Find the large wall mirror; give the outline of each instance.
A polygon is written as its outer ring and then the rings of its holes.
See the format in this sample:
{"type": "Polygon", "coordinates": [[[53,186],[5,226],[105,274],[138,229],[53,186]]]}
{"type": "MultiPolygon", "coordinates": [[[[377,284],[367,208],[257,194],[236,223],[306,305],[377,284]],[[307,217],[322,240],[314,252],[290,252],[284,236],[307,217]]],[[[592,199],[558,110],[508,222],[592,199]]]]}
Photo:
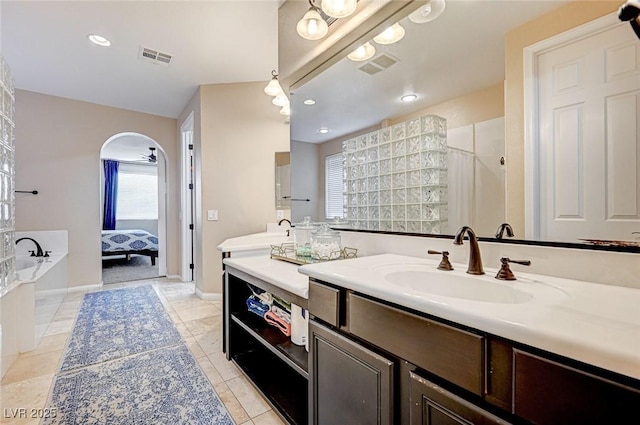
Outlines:
{"type": "Polygon", "coordinates": [[[636,251],[640,242],[640,209],[640,95],[640,42],[627,24],[618,22],[613,2],[555,1],[432,0],[427,6],[433,10],[444,9],[435,20],[427,18],[428,10],[418,9],[399,20],[406,33],[398,43],[382,44],[364,38],[347,50],[351,51],[367,42],[376,50],[371,58],[357,62],[346,57],[308,81],[293,85],[291,92],[291,195],[306,202],[292,202],[292,220],[296,222],[309,215],[316,221],[329,220],[325,206],[325,158],[342,152],[343,142],[432,113],[445,119],[447,124],[449,226],[429,233],[454,234],[458,225],[471,225],[481,237],[493,238],[500,223],[511,222],[519,240],[568,243],[636,251]],[[555,31],[553,41],[538,40],[522,54],[528,37],[538,29],[541,33],[554,26],[572,31],[555,31]],[[402,102],[401,97],[410,93],[418,96],[413,102],[402,102]]]}

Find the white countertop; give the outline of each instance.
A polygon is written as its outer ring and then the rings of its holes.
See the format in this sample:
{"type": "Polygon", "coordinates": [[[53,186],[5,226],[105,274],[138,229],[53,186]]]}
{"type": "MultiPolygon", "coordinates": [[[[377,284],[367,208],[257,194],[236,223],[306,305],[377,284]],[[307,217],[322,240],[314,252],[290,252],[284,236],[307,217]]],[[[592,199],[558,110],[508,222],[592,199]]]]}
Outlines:
{"type": "Polygon", "coordinates": [[[283,243],[291,242],[294,240],[290,237],[287,237],[285,231],[280,232],[266,232],[258,233],[227,239],[220,244],[217,248],[219,251],[226,252],[233,252],[259,250],[269,250],[271,245],[279,245],[283,243]]]}
{"type": "Polygon", "coordinates": [[[297,272],[298,265],[279,260],[271,260],[268,255],[256,255],[251,256],[232,257],[224,259],[223,263],[286,290],[303,298],[308,299],[308,277],[297,272]]]}
{"type": "MultiPolygon", "coordinates": [[[[535,347],[635,378],[640,380],[640,290],[636,289],[529,274],[516,265],[512,265],[518,281],[498,281],[494,277],[498,269],[486,269],[486,275],[472,277],[465,273],[466,265],[454,264],[455,271],[442,271],[435,269],[439,261],[391,254],[373,256],[307,265],[297,268],[300,273],[428,314],[535,347]],[[438,275],[477,279],[479,285],[486,284],[485,288],[505,285],[527,296],[524,301],[512,304],[477,301],[427,293],[411,285],[399,287],[385,278],[385,267],[390,270],[432,269],[438,275]]],[[[292,278],[300,288],[304,285],[293,273],[285,275],[278,272],[275,265],[266,268],[263,276],[269,275],[274,285],[292,278]]],[[[264,265],[271,261],[263,258],[264,265]]],[[[250,270],[244,270],[263,278],[250,270]]]]}

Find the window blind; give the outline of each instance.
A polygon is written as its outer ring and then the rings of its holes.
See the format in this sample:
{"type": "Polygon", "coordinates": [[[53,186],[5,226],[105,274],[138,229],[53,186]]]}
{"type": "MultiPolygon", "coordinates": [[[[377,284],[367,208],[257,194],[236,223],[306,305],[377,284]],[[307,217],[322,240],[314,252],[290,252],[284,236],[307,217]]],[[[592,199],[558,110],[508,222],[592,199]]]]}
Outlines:
{"type": "Polygon", "coordinates": [[[327,219],[337,217],[344,218],[343,198],[343,157],[342,153],[337,153],[339,154],[330,155],[325,158],[325,214],[327,219]]]}
{"type": "Polygon", "coordinates": [[[158,184],[157,167],[144,165],[121,164],[118,180],[117,215],[118,219],[158,220],[158,184]]]}

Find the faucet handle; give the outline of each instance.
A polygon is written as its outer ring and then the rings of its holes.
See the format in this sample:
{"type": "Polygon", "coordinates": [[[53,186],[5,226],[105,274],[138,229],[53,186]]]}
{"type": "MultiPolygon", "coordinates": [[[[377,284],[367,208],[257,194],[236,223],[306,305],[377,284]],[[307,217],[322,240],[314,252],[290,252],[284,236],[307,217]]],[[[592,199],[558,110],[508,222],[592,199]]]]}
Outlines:
{"type": "Polygon", "coordinates": [[[36,256],[35,251],[36,250],[29,250],[28,252],[32,253],[30,255],[31,257],[35,257],[36,256]]]}
{"type": "Polygon", "coordinates": [[[454,270],[448,258],[449,252],[447,251],[442,251],[428,250],[427,253],[430,254],[442,254],[442,259],[440,263],[437,268],[440,270],[445,270],[447,271],[454,270]]]}
{"type": "Polygon", "coordinates": [[[507,257],[503,257],[500,259],[501,263],[501,267],[495,278],[501,280],[516,280],[516,276],[511,270],[508,263],[513,263],[527,266],[531,265],[531,260],[513,260],[507,257]]]}
{"type": "Polygon", "coordinates": [[[49,254],[53,251],[45,251],[44,257],[50,257],[50,256],[49,254]]]}

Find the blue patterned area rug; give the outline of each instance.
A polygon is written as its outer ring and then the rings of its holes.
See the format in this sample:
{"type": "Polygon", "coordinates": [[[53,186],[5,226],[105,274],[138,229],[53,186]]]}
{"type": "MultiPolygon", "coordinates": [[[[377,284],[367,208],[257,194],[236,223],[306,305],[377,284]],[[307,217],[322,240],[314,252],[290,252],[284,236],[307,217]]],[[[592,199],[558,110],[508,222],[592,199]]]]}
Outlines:
{"type": "Polygon", "coordinates": [[[207,424],[230,425],[234,424],[229,414],[186,346],[179,344],[76,370],[56,376],[54,380],[52,394],[45,410],[49,412],[55,412],[55,417],[47,418],[42,421],[42,425],[65,424],[102,424],[106,425],[127,424],[151,425],[162,424],[207,424]]]}
{"type": "Polygon", "coordinates": [[[61,369],[55,376],[45,411],[52,413],[41,421],[42,425],[78,425],[93,424],[112,425],[207,424],[234,425],[233,421],[208,379],[188,349],[151,286],[130,287],[86,294],[61,362],[61,369]]]}
{"type": "Polygon", "coordinates": [[[151,285],[111,290],[85,294],[75,325],[62,358],[61,371],[65,371],[169,345],[180,343],[182,339],[151,285]]]}

